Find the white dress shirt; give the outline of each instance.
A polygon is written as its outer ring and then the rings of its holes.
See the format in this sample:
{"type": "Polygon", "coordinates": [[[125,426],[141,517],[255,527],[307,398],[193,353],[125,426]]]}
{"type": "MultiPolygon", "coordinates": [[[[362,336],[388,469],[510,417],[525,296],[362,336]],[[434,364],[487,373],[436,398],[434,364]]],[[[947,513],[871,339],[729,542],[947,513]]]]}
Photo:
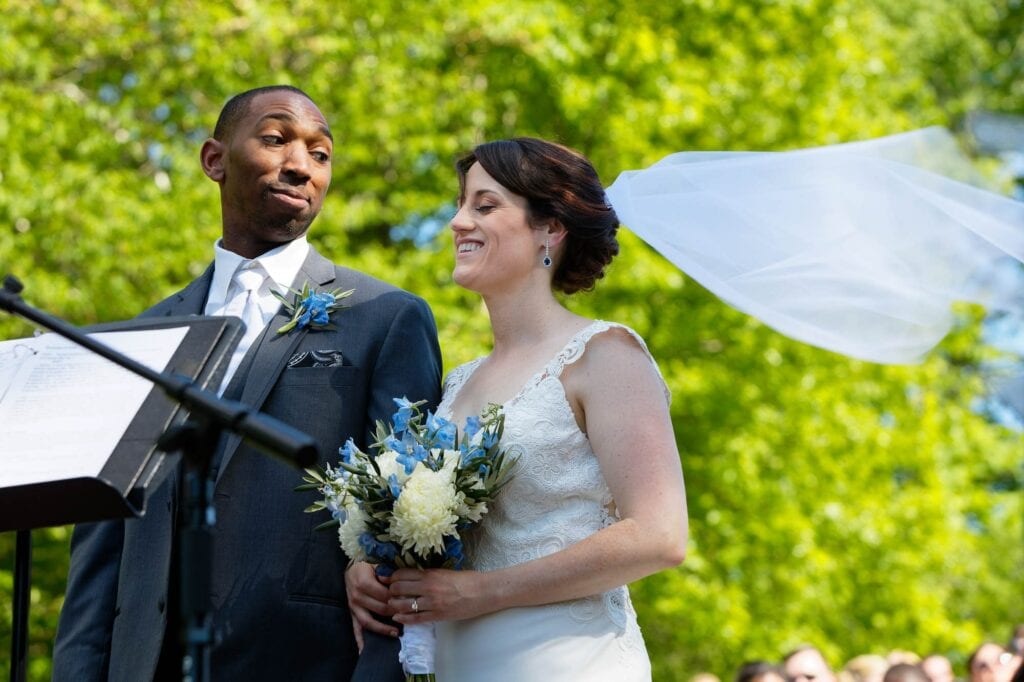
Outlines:
{"type": "MultiPolygon", "coordinates": [[[[226,314],[233,299],[244,293],[233,278],[238,269],[257,264],[268,276],[257,293],[257,303],[262,314],[263,328],[271,320],[280,307],[280,303],[270,291],[275,290],[289,298],[288,289],[293,283],[309,251],[309,245],[304,235],[290,242],[269,251],[251,260],[223,248],[219,239],[214,246],[215,254],[214,272],[204,311],[206,315],[221,316],[226,314]]],[[[235,350],[219,391],[223,393],[252,342],[258,334],[251,331],[235,350]]]]}

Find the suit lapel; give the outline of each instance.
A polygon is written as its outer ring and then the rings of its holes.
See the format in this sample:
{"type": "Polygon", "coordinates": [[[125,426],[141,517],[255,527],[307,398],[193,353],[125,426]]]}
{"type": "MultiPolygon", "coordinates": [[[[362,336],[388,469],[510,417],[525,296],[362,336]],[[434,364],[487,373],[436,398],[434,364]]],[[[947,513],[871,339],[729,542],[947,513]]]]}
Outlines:
{"type": "Polygon", "coordinates": [[[173,296],[166,313],[167,316],[187,315],[192,314],[199,315],[203,314],[214,272],[214,266],[212,262],[203,273],[182,290],[173,296]]]}
{"type": "MultiPolygon", "coordinates": [[[[225,392],[225,396],[233,396],[241,388],[239,401],[255,409],[260,409],[290,358],[307,332],[306,329],[297,329],[285,334],[278,334],[276,330],[288,322],[290,317],[282,305],[278,310],[241,363],[240,369],[225,392]]],[[[300,291],[306,281],[321,288],[335,279],[335,269],[332,262],[323,257],[310,246],[309,252],[290,288],[300,291]]],[[[217,472],[218,482],[241,441],[236,434],[228,434],[223,453],[217,472]]]]}

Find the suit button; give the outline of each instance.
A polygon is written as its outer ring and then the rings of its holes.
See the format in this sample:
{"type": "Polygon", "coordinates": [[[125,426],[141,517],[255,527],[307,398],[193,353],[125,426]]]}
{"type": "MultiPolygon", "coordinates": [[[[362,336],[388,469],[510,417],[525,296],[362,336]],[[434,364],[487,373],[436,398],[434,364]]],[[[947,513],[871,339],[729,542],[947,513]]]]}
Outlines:
{"type": "Polygon", "coordinates": [[[165,599],[161,598],[158,603],[158,609],[160,613],[163,613],[165,609],[166,605],[165,599]]]}

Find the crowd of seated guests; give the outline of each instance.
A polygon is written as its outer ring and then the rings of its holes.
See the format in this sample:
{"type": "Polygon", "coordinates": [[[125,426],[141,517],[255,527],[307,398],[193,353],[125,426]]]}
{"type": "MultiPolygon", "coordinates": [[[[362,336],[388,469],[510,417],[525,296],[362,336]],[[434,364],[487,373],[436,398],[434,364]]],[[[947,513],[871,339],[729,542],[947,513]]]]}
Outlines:
{"type": "MultiPolygon", "coordinates": [[[[848,660],[837,672],[832,668],[820,650],[811,645],[804,645],[786,654],[780,662],[757,660],[744,663],[737,671],[733,682],[1024,682],[1024,624],[1016,626],[1007,646],[988,640],[979,644],[967,659],[963,675],[957,675],[949,658],[941,653],[931,653],[922,657],[911,651],[894,650],[885,655],[875,654],[860,655],[848,660]]],[[[711,682],[709,674],[703,672],[701,682],[711,682]]]]}

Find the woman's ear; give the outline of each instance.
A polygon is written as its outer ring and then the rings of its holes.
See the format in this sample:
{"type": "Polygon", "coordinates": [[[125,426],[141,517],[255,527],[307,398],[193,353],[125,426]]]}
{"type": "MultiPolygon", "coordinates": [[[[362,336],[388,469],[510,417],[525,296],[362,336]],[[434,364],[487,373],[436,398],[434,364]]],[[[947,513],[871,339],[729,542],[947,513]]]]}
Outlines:
{"type": "Polygon", "coordinates": [[[224,158],[226,152],[225,145],[221,142],[213,138],[209,138],[203,143],[200,154],[201,163],[204,173],[210,178],[218,183],[222,183],[225,177],[224,158]]]}
{"type": "Polygon", "coordinates": [[[552,248],[562,242],[567,236],[567,231],[563,225],[556,219],[552,219],[547,223],[543,229],[546,239],[552,248]]]}

